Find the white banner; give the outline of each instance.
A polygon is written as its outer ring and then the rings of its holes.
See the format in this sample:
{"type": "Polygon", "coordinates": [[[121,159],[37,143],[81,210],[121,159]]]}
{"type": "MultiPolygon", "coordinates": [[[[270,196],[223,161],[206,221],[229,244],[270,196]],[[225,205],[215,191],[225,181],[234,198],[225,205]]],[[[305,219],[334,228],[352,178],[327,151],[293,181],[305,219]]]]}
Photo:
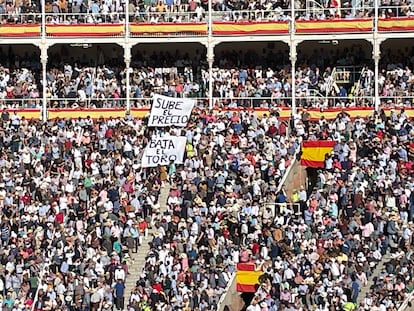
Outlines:
{"type": "Polygon", "coordinates": [[[172,162],[179,164],[183,163],[183,159],[184,155],[187,138],[184,136],[170,136],[168,137],[158,137],[150,141],[146,147],[143,154],[142,159],[142,167],[155,167],[159,165],[168,165],[172,162]]]}
{"type": "Polygon", "coordinates": [[[195,104],[195,100],[186,98],[174,98],[156,94],[153,97],[153,101],[150,115],[148,123],[148,126],[153,127],[158,127],[173,126],[182,127],[186,126],[190,118],[191,112],[195,104]]]}

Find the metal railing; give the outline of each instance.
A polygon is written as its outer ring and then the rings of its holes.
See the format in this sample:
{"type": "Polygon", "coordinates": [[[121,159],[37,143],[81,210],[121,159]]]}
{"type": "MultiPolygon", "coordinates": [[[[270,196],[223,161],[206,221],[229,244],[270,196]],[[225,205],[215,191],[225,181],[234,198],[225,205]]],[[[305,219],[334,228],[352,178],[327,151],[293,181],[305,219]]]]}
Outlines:
{"type": "Polygon", "coordinates": [[[356,83],[353,93],[353,96],[357,98],[361,97],[360,96],[361,82],[365,75],[366,69],[364,66],[361,72],[360,77],[356,83]]]}
{"type": "Polygon", "coordinates": [[[331,94],[332,89],[336,81],[336,67],[334,67],[330,75],[327,80],[327,83],[325,92],[328,97],[330,93],[331,94]]]}
{"type": "MultiPolygon", "coordinates": [[[[346,97],[330,96],[324,96],[316,91],[310,91],[307,93],[296,97],[296,107],[325,109],[330,108],[339,108],[356,107],[373,108],[374,99],[373,96],[351,96],[346,97]]],[[[282,97],[235,97],[231,98],[223,97],[214,97],[213,102],[215,108],[222,109],[232,108],[241,109],[273,109],[277,108],[290,107],[292,98],[288,96],[282,97]]],[[[88,98],[84,99],[76,98],[47,98],[47,109],[63,109],[86,110],[109,109],[126,109],[127,98],[117,98],[105,97],[107,98],[96,99],[88,98]]],[[[42,99],[0,99],[0,109],[14,109],[37,110],[41,109],[42,105],[42,99]]],[[[407,96],[395,93],[393,96],[379,96],[382,106],[387,107],[399,107],[414,108],[414,95],[407,96]]],[[[130,97],[131,108],[139,108],[148,109],[151,105],[152,98],[138,98],[130,97]]],[[[209,101],[207,97],[190,94],[184,98],[195,98],[197,108],[208,108],[209,101]]],[[[170,96],[173,94],[166,94],[165,95],[170,96]]]]}
{"type": "MultiPolygon", "coordinates": [[[[173,10],[169,9],[161,12],[150,5],[128,13],[128,19],[125,11],[110,11],[97,7],[80,9],[75,5],[63,11],[55,11],[51,8],[47,7],[45,13],[45,24],[53,24],[71,25],[78,24],[125,24],[127,20],[132,23],[208,23],[208,8],[202,8],[201,10],[189,11],[189,4],[181,4],[173,10]]],[[[307,0],[308,7],[302,8],[294,8],[295,19],[301,21],[318,21],[323,20],[334,21],[342,18],[348,20],[364,18],[373,20],[375,18],[373,13],[375,8],[373,6],[353,7],[343,7],[339,8],[323,6],[329,3],[320,4],[312,0],[307,0]]],[[[291,8],[283,9],[279,7],[272,9],[232,10],[228,8],[224,10],[213,10],[211,15],[212,17],[212,22],[255,22],[283,21],[287,23],[292,12],[291,8]]],[[[4,24],[31,24],[36,23],[41,24],[42,20],[42,12],[21,12],[18,8],[11,12],[0,14],[0,21],[4,24]]],[[[405,18],[412,18],[410,12],[414,9],[414,5],[389,5],[385,6],[381,5],[378,9],[378,19],[405,18]]]]}
{"type": "Polygon", "coordinates": [[[398,311],[404,311],[408,308],[410,307],[410,303],[413,301],[414,295],[414,291],[411,291],[407,296],[406,298],[401,304],[398,308],[398,311]]]}
{"type": "Polygon", "coordinates": [[[64,24],[68,25],[79,24],[107,24],[105,23],[114,24],[123,24],[125,21],[125,13],[113,12],[104,13],[102,12],[93,12],[91,11],[86,13],[75,12],[69,13],[58,13],[46,12],[46,24],[64,24]]]}
{"type": "MultiPolygon", "coordinates": [[[[115,108],[126,108],[127,98],[112,98],[109,96],[105,98],[89,98],[91,97],[83,98],[49,98],[47,101],[47,107],[54,109],[92,109],[115,108]]],[[[139,106],[139,100],[130,99],[134,103],[133,107],[138,107],[136,108],[145,107],[149,107],[150,103],[147,101],[145,102],[145,106],[139,106]]]]}
{"type": "Polygon", "coordinates": [[[1,109],[5,108],[10,109],[40,109],[42,106],[42,98],[2,98],[4,99],[0,99],[0,107],[1,109]]]}

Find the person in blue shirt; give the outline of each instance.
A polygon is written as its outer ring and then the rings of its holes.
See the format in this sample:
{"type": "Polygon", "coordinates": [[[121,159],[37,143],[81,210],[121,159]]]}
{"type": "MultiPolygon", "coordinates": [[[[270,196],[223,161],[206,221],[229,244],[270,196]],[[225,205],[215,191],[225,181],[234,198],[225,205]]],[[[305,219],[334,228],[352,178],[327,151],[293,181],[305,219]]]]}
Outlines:
{"type": "Polygon", "coordinates": [[[114,289],[115,305],[118,311],[119,310],[124,310],[124,298],[125,286],[124,282],[120,279],[119,278],[114,286],[114,289]]]}
{"type": "Polygon", "coordinates": [[[3,305],[10,309],[12,308],[14,303],[14,299],[12,297],[10,292],[8,292],[4,300],[3,301],[3,305]]]}
{"type": "Polygon", "coordinates": [[[356,275],[352,275],[351,277],[352,283],[351,282],[352,296],[352,302],[356,303],[359,293],[360,289],[360,285],[358,281],[355,276],[356,275]]]}

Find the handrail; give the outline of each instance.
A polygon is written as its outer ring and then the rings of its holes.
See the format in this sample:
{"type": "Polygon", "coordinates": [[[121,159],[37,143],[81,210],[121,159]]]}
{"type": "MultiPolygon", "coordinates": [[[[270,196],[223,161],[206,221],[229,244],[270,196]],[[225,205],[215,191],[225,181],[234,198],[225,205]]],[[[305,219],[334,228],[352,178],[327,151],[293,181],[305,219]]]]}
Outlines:
{"type": "MultiPolygon", "coordinates": [[[[354,96],[354,98],[334,96],[324,96],[316,90],[310,89],[302,94],[297,94],[296,97],[298,107],[317,108],[323,109],[334,108],[344,108],[348,107],[361,108],[373,107],[372,100],[374,96],[354,96]]],[[[281,96],[279,97],[235,97],[231,98],[223,97],[214,97],[214,107],[224,109],[230,108],[245,109],[253,109],[257,108],[262,109],[289,109],[291,101],[291,96],[281,96]]],[[[83,100],[76,98],[47,98],[47,108],[55,110],[64,109],[82,110],[113,109],[126,109],[126,98],[113,98],[108,97],[101,99],[95,99],[87,98],[83,100]]],[[[0,99],[0,109],[6,108],[9,109],[24,110],[36,112],[41,108],[42,99],[26,99],[9,98],[5,99],[0,99]]],[[[408,95],[396,92],[393,96],[378,96],[383,107],[414,107],[414,94],[408,95]]],[[[137,98],[131,97],[131,108],[137,108],[148,109],[151,105],[151,98],[137,98]]],[[[189,94],[184,98],[194,98],[196,101],[196,107],[203,108],[208,108],[208,97],[199,97],[193,94],[189,94]]],[[[174,96],[172,93],[167,95],[174,96]]]]}
{"type": "Polygon", "coordinates": [[[414,290],[412,291],[411,291],[402,304],[399,306],[398,311],[405,311],[409,305],[409,303],[413,300],[414,294],[414,290]]]}
{"type": "Polygon", "coordinates": [[[307,14],[310,15],[309,11],[310,13],[310,10],[313,14],[318,13],[322,10],[322,11],[325,10],[325,7],[321,4],[314,0],[306,0],[306,4],[307,14]]]}
{"type": "Polygon", "coordinates": [[[332,89],[333,86],[336,81],[336,67],[334,67],[329,77],[328,78],[326,89],[326,97],[329,97],[331,93],[332,89]]]}
{"type": "Polygon", "coordinates": [[[360,91],[361,85],[361,81],[363,78],[365,74],[366,69],[364,66],[361,72],[360,76],[354,90],[353,96],[355,97],[353,98],[360,98],[360,91]]]}
{"type": "MultiPolygon", "coordinates": [[[[38,16],[29,22],[17,20],[12,22],[6,21],[2,26],[1,38],[28,38],[43,37],[41,29],[47,28],[44,38],[57,37],[108,37],[126,38],[129,28],[132,37],[162,37],[166,34],[177,37],[202,37],[208,35],[205,13],[183,12],[156,12],[152,13],[143,12],[139,17],[131,18],[127,26],[125,20],[116,18],[107,22],[105,17],[96,16],[90,13],[80,18],[78,13],[65,13],[60,17],[62,13],[39,15],[48,19],[43,23],[38,21],[38,16]]],[[[289,11],[277,10],[269,11],[259,10],[220,12],[214,11],[212,18],[213,31],[212,36],[255,35],[288,35],[290,27],[296,34],[343,33],[373,33],[374,25],[378,25],[378,33],[391,32],[410,32],[414,26],[414,18],[400,14],[402,9],[398,7],[392,7],[391,11],[396,11],[395,16],[381,15],[377,20],[369,16],[353,16],[348,9],[342,13],[343,16],[337,17],[332,8],[325,8],[321,14],[307,14],[306,9],[297,9],[295,21],[289,22],[289,11]],[[250,27],[237,27],[248,23],[250,27]],[[406,21],[400,25],[398,21],[406,21]],[[265,23],[269,23],[266,27],[262,27],[265,23]],[[291,28],[292,23],[296,26],[291,28]]],[[[386,11],[386,7],[380,7],[381,11],[386,11]]]]}
{"type": "MultiPolygon", "coordinates": [[[[367,13],[374,11],[374,6],[364,6],[363,10],[365,13],[361,15],[354,14],[347,8],[339,8],[327,7],[320,4],[313,0],[308,0],[305,2],[309,5],[304,8],[295,9],[296,19],[303,21],[321,21],[344,20],[375,19],[367,13]],[[340,11],[340,16],[333,17],[332,13],[340,11]]],[[[75,25],[80,24],[126,24],[125,12],[93,12],[89,10],[85,13],[77,12],[69,12],[61,13],[45,12],[45,23],[50,25],[57,24],[75,25]]],[[[135,23],[150,22],[152,17],[154,23],[162,22],[166,23],[195,22],[207,23],[207,10],[197,11],[188,11],[188,4],[182,4],[178,12],[169,11],[157,12],[151,11],[149,6],[142,10],[137,10],[129,15],[130,19],[130,23],[135,23]],[[180,16],[180,20],[175,18],[180,16]]],[[[254,9],[252,10],[212,11],[212,22],[227,21],[239,22],[266,21],[284,21],[288,22],[285,17],[289,16],[291,12],[290,8],[284,10],[280,8],[270,10],[254,9]]],[[[18,26],[20,25],[41,24],[42,12],[22,13],[16,12],[0,16],[0,21],[7,20],[1,24],[8,24],[18,26]]],[[[387,5],[385,6],[380,6],[378,19],[396,19],[403,18],[412,19],[412,17],[406,14],[404,10],[405,6],[395,5],[387,5]]],[[[354,5],[354,10],[358,10],[354,5]]]]}
{"type": "MultiPolygon", "coordinates": [[[[277,188],[276,193],[280,192],[282,187],[285,183],[287,178],[291,172],[292,169],[297,161],[297,156],[299,153],[301,149],[300,145],[295,152],[294,155],[294,161],[292,161],[291,165],[287,168],[285,173],[280,182],[277,188]]],[[[255,294],[256,297],[258,293],[262,291],[262,284],[261,284],[255,294]]],[[[276,206],[276,203],[272,203],[270,204],[275,204],[276,206]]]]}

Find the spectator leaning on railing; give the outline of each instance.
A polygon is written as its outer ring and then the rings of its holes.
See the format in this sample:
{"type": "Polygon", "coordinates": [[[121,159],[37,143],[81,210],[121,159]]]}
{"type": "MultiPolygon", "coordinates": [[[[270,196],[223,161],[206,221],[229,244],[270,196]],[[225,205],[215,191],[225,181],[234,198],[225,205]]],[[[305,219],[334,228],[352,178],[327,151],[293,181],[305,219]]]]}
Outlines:
{"type": "MultiPolygon", "coordinates": [[[[213,93],[215,105],[223,107],[279,107],[290,106],[291,88],[290,65],[273,66],[275,59],[282,64],[288,62],[282,51],[276,53],[270,50],[265,50],[260,53],[252,51],[243,52],[234,50],[220,53],[213,68],[213,93]]],[[[105,51],[99,46],[97,60],[91,60],[86,56],[74,58],[69,56],[68,50],[63,47],[60,52],[52,55],[47,75],[46,97],[53,108],[75,107],[125,107],[126,89],[126,73],[124,67],[119,66],[118,50],[105,51]]],[[[165,52],[147,54],[143,52],[134,55],[130,77],[130,95],[132,107],[146,107],[153,93],[160,93],[168,96],[206,98],[208,94],[208,81],[209,75],[200,53],[193,57],[186,54],[165,52]]],[[[373,88],[373,72],[369,68],[364,71],[365,77],[361,77],[358,94],[353,94],[353,88],[336,90],[332,85],[332,71],[336,64],[347,65],[350,61],[365,62],[365,57],[358,45],[335,53],[327,53],[323,48],[306,53],[299,52],[299,62],[295,72],[296,96],[299,106],[316,108],[343,107],[354,105],[369,105],[369,101],[360,101],[361,95],[371,96],[373,88]],[[350,57],[355,52],[359,57],[350,57]],[[323,97],[328,95],[328,101],[323,97]],[[353,97],[359,98],[354,102],[353,97]]],[[[33,108],[39,107],[39,101],[26,101],[42,97],[39,79],[41,75],[38,55],[27,55],[19,57],[10,52],[6,53],[0,51],[8,65],[0,70],[1,97],[15,100],[4,102],[9,107],[23,106],[33,108]]],[[[402,64],[388,65],[388,71],[381,74],[379,79],[381,96],[384,104],[410,104],[412,74],[408,67],[403,70],[402,64]]]]}
{"type": "MultiPolygon", "coordinates": [[[[45,3],[46,23],[70,24],[85,23],[123,23],[125,19],[126,5],[118,1],[87,1],[47,0],[45,3]]],[[[165,0],[157,1],[135,0],[127,3],[131,21],[153,23],[206,22],[206,17],[208,10],[208,1],[179,1],[165,0]]],[[[265,21],[286,21],[290,20],[291,11],[289,2],[264,0],[259,2],[225,1],[217,1],[212,3],[214,20],[238,22],[265,21]]],[[[357,18],[372,17],[374,13],[374,8],[366,6],[352,6],[356,3],[350,1],[339,4],[338,1],[328,1],[322,4],[300,0],[295,2],[296,20],[324,20],[344,18],[357,18]]],[[[0,4],[0,15],[4,17],[4,23],[38,23],[42,20],[38,14],[41,10],[39,1],[24,1],[8,0],[0,4]]],[[[399,5],[388,3],[381,3],[379,9],[379,16],[383,18],[402,17],[408,17],[413,15],[411,7],[406,2],[399,5]]]]}

